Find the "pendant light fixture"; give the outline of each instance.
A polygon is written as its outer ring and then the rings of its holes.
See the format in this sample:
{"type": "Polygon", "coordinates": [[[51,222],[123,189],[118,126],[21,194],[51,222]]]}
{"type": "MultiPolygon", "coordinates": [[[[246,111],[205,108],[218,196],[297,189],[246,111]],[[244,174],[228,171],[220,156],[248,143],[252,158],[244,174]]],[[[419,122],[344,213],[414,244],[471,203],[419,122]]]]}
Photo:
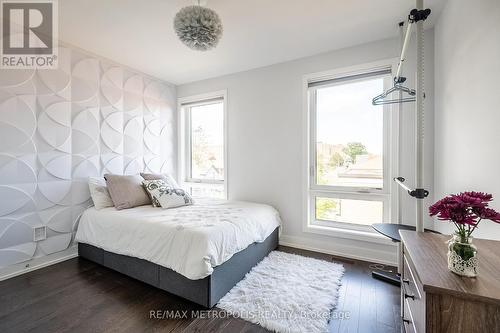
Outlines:
{"type": "Polygon", "coordinates": [[[198,0],[196,4],[191,6],[187,6],[181,9],[176,15],[174,21],[174,29],[178,37],[185,45],[194,50],[201,51],[206,51],[216,47],[222,35],[223,31],[222,23],[218,15],[214,10],[201,6],[199,0],[198,0]]]}

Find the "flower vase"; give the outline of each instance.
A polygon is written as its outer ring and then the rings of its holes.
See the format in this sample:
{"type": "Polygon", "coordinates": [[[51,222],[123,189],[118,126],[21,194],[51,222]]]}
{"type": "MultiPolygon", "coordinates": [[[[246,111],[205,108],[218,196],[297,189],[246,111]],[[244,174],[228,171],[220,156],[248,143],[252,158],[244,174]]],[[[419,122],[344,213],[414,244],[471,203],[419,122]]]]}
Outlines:
{"type": "Polygon", "coordinates": [[[456,234],[448,242],[448,269],[461,276],[472,277],[476,277],[478,274],[478,269],[477,248],[472,243],[472,237],[466,237],[456,234]]]}

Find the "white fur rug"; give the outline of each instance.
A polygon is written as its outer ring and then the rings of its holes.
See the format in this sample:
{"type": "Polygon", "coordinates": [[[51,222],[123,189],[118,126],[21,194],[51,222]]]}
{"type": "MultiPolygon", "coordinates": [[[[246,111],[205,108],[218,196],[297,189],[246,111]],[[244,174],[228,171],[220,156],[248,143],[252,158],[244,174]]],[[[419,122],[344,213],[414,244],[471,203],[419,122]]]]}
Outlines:
{"type": "Polygon", "coordinates": [[[219,301],[218,306],[235,316],[260,325],[268,329],[278,332],[290,333],[295,332],[327,332],[331,312],[336,305],[340,285],[344,270],[342,265],[330,262],[277,251],[273,251],[256,266],[227,294],[219,301]]]}

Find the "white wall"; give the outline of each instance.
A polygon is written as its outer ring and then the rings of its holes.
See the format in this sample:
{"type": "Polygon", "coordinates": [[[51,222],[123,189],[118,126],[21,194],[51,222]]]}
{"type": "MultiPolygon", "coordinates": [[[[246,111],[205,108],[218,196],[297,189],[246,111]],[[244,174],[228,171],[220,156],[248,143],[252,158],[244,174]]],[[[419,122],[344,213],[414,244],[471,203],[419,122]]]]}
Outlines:
{"type": "MultiPolygon", "coordinates": [[[[305,206],[302,197],[303,172],[302,163],[304,158],[303,145],[303,92],[302,75],[399,57],[399,41],[395,39],[367,44],[263,68],[179,86],[177,92],[179,98],[226,89],[228,93],[228,190],[230,199],[247,200],[271,204],[280,211],[283,221],[283,231],[281,242],[343,255],[389,262],[396,262],[396,248],[388,241],[383,244],[369,243],[302,232],[302,219],[305,206]]],[[[413,105],[407,105],[402,112],[401,144],[402,148],[400,175],[405,176],[411,186],[414,178],[414,118],[413,105]]],[[[426,186],[432,190],[433,122],[433,80],[428,80],[426,109],[426,186]]],[[[426,32],[426,74],[428,78],[433,78],[433,30],[426,32]]],[[[401,206],[403,223],[414,224],[414,202],[405,195],[401,206]]],[[[414,48],[410,52],[405,73],[411,86],[414,81],[414,48]]]]}
{"type": "MultiPolygon", "coordinates": [[[[436,200],[448,194],[468,190],[485,191],[493,194],[496,199],[491,206],[500,210],[500,151],[498,147],[500,140],[500,9],[500,2],[496,0],[471,1],[467,0],[449,0],[435,28],[436,41],[435,52],[435,63],[436,67],[435,78],[436,101],[435,128],[435,161],[434,159],[436,200]]],[[[500,239],[500,226],[488,221],[483,221],[474,235],[480,238],[500,239]]],[[[440,231],[450,232],[453,228],[443,222],[436,221],[436,226],[440,231]]]]}
{"type": "Polygon", "coordinates": [[[176,94],[174,86],[142,74],[110,61],[71,47],[61,47],[59,51],[59,67],[55,70],[0,70],[0,279],[51,262],[55,262],[76,254],[73,240],[80,214],[91,204],[87,181],[89,176],[98,176],[105,173],[132,174],[144,171],[175,173],[176,159],[176,125],[175,120],[176,94]],[[47,239],[33,242],[33,226],[46,226],[47,239]]]}

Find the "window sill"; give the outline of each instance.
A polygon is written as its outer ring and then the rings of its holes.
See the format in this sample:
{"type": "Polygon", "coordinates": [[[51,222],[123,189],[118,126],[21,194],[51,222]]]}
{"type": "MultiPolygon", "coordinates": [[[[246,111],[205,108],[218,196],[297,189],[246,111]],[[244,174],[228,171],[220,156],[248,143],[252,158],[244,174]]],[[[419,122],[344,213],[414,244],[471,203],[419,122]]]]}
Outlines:
{"type": "Polygon", "coordinates": [[[334,237],[339,238],[349,239],[374,243],[386,245],[392,245],[396,246],[397,245],[386,237],[373,231],[364,231],[356,230],[334,227],[328,227],[308,224],[307,226],[304,226],[304,232],[325,235],[334,237]]]}

